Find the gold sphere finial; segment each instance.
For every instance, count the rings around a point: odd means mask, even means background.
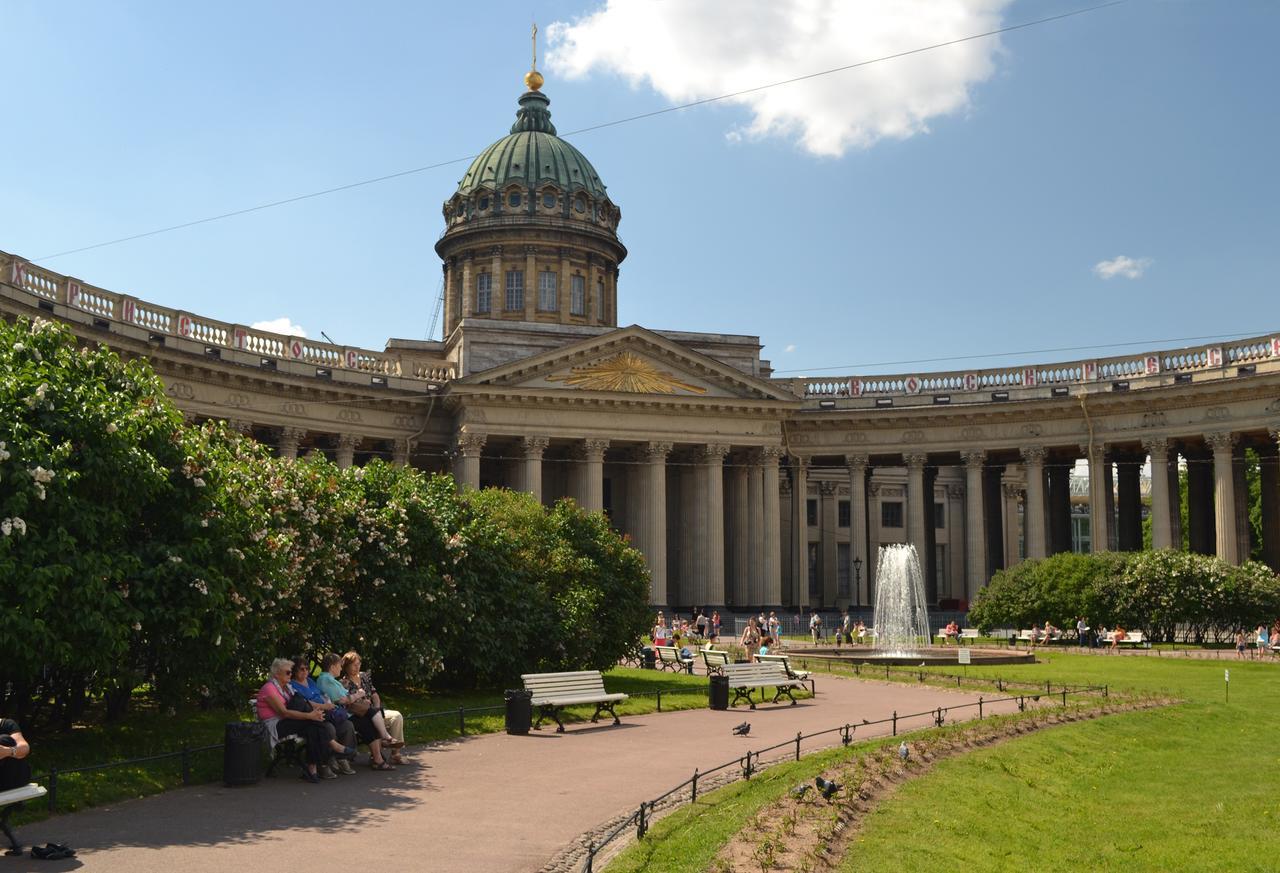
[[[532,50],[531,67],[529,72],[525,74],[523,80],[527,88],[532,91],[538,91],[544,82],[543,76],[536,70],[537,48],[537,33],[538,29],[535,21],[532,25]]]

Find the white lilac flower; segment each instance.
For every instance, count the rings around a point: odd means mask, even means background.
[[[25,346],[22,342],[18,342],[14,344],[13,349],[16,352],[21,352],[25,350]]]
[[[4,441],[0,441],[0,461],[6,460],[10,458],[11,454],[6,448],[6,444]]]
[[[54,472],[46,469],[40,466],[38,466],[29,470],[29,474],[34,481],[38,483],[49,483],[55,476]]]
[[[34,485],[35,492],[38,500],[44,501],[46,498],[46,488],[41,484],[38,483]]]
[[[35,395],[38,399],[43,400],[45,399],[48,388],[49,387],[47,383],[42,383],[36,390]]]
[[[12,520],[14,530],[21,534],[25,535],[27,531],[27,526],[25,521],[19,517],[14,517]]]
[[[115,434],[118,430],[118,426],[113,422],[109,422],[106,426],[106,432],[110,434]]]
[[[181,564],[183,559],[179,556],[170,554],[168,557],[169,562],[176,564]]]
[[[194,486],[198,488],[204,488],[206,484],[203,478],[197,477],[193,479]]]
[[[208,585],[201,579],[196,579],[191,583],[191,587],[198,591],[202,595],[208,595]]]
[[[141,631],[142,627],[141,622],[134,622],[133,626],[132,626],[134,631]]]
[[[12,532],[12,523],[10,518],[0,519],[0,535],[9,536]]]

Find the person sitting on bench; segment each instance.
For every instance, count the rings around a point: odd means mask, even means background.
[[[295,696],[289,685],[290,677],[293,670],[293,660],[285,658],[276,658],[272,663],[270,671],[271,678],[262,686],[256,697],[257,713],[260,721],[276,729],[277,736],[282,738],[294,734],[302,736],[306,743],[306,762],[302,778],[313,783],[319,783],[318,766],[327,763],[334,754],[344,754],[349,758],[355,754],[355,747],[344,747],[336,741],[336,732],[332,724],[325,721],[324,712],[311,706],[304,698],[298,698],[305,707],[296,708],[290,704]]]
[[[27,758],[30,752],[30,746],[23,736],[17,722],[8,718],[0,718],[0,792],[25,787],[31,782],[31,769]]]
[[[336,740],[344,747],[356,747],[356,730],[346,709],[329,701],[316,684],[311,680],[309,664],[305,658],[298,656],[293,659],[290,687],[294,693],[300,695],[312,704],[312,708],[323,712],[326,722],[333,726]],[[345,775],[355,775],[355,771],[345,757],[335,756],[330,770]],[[325,765],[320,765],[319,773],[322,778],[328,778]],[[378,756],[377,750],[370,744],[372,754],[376,760]]]

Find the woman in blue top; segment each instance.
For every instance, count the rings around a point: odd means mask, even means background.
[[[294,692],[310,702],[313,708],[325,712],[325,720],[332,724],[338,741],[345,747],[354,749],[356,742],[356,732],[345,710],[328,700],[319,688],[311,681],[309,667],[306,660],[300,657],[294,659],[291,676],[290,687]],[[344,775],[356,775],[347,756],[334,756],[333,769]],[[319,775],[323,778],[331,778],[330,774],[326,773],[327,768],[321,765]]]

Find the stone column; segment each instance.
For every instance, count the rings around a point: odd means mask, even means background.
[[[800,607],[807,607],[809,603],[808,531],[807,510],[808,483],[807,476],[809,461],[807,457],[793,456],[791,460],[792,480],[792,541],[794,605]]]
[[[637,502],[639,510],[634,540],[637,548],[645,555],[651,578],[650,605],[669,606],[667,570],[666,460],[673,444],[664,442],[650,442],[641,445],[634,458],[643,465],[642,474],[639,478],[640,498]]]
[[[1118,500],[1117,501],[1117,543],[1119,551],[1139,551],[1142,547],[1141,504],[1140,479],[1141,459],[1125,453],[1117,458],[1116,467]]]
[[[1011,482],[1003,482],[1002,487],[1004,528],[1005,566],[1012,566],[1020,562],[1022,557],[1019,547],[1019,534],[1018,511],[1022,489],[1018,484]]]
[[[1171,518],[1172,511],[1168,471],[1168,440],[1161,437],[1144,440],[1142,445],[1148,454],[1151,468],[1151,495],[1152,545],[1153,549],[1173,549]]]
[[[593,439],[585,439],[569,451],[572,465],[570,477],[572,498],[587,512],[596,512],[603,511],[603,467],[604,455],[610,444],[609,440]],[[665,465],[665,454],[663,460]]]
[[[464,432],[457,435],[456,471],[455,476],[458,489],[478,489],[480,485],[480,467],[482,452],[488,435],[476,433]]]
[[[1004,559],[1005,553],[1005,534],[1003,522],[1003,506],[1002,467],[990,465],[983,470],[983,525],[986,531],[986,550],[987,560],[986,567],[981,576],[984,584],[997,571],[1005,567]]]
[[[360,438],[357,434],[342,433],[338,435],[336,451],[336,464],[341,469],[347,469],[353,465],[354,457],[354,450]]]
[[[520,462],[520,490],[529,493],[540,502],[542,495],[542,465],[544,452],[549,444],[549,438],[544,436],[526,436],[521,439],[520,446],[521,457]]]
[[[782,604],[781,540],[782,532],[779,494],[781,486],[779,471],[779,462],[784,453],[778,447],[766,447],[762,453],[762,470],[761,477],[764,508],[763,515],[763,590],[762,605],[777,606]]]
[[[881,530],[882,513],[881,490],[882,484],[875,479],[874,468],[867,485],[868,497],[868,563],[864,566],[868,604],[875,605],[875,589],[881,540],[880,536]]]
[[[819,484],[820,503],[819,508],[821,565],[822,602],[814,606],[832,607],[836,605],[838,589],[837,585],[836,498],[837,486],[835,482],[825,481]]]
[[[794,588],[792,577],[795,565],[794,550],[795,538],[793,512],[793,492],[791,479],[779,471],[777,496],[779,527],[778,551],[779,555],[778,594],[777,605],[791,605],[790,593]]]
[[[456,258],[452,257],[444,260],[442,264],[443,276],[443,306],[444,328],[443,335],[447,338],[449,326],[457,314],[454,298],[458,271],[455,266]]]
[[[965,526],[965,490],[963,486],[952,484],[946,487],[947,503],[945,522],[945,528],[947,536],[947,569],[946,573],[947,597],[967,600],[966,587],[966,565],[964,545],[966,541]]]
[[[492,274],[491,289],[490,318],[500,317],[505,310],[505,274],[503,268],[503,246],[497,244],[491,248],[491,270]]]
[[[1073,464],[1071,460],[1050,461],[1047,467],[1049,514],[1048,551],[1051,555],[1072,550],[1072,537],[1070,483],[1070,476]]]
[[[1213,487],[1214,475],[1213,454],[1201,448],[1184,448],[1183,453],[1187,460],[1188,482],[1188,539],[1190,551],[1199,554],[1211,555],[1215,553],[1214,505]]]
[[[1260,482],[1263,561],[1274,571],[1280,572],[1280,463],[1276,443],[1280,442],[1280,427],[1268,431],[1273,443],[1264,450],[1260,448]]]
[[[571,279],[570,249],[561,247],[559,251],[560,260],[559,265],[559,272],[557,282],[557,311],[559,319],[564,320],[570,309]]]
[[[1252,530],[1249,518],[1249,491],[1246,474],[1246,458],[1244,445],[1237,442],[1233,449],[1233,459],[1232,468],[1236,533],[1237,541],[1237,560],[1242,563],[1248,561],[1252,553]]]
[[[1216,555],[1231,564],[1239,564],[1238,542],[1236,528],[1235,485],[1232,468],[1233,450],[1237,440],[1236,435],[1228,432],[1217,432],[1206,435],[1206,440],[1213,453]]]
[[[393,441],[393,451],[392,462],[395,467],[404,467],[408,466],[414,443],[415,442],[407,438],[398,438]]]
[[[1183,545],[1183,538],[1186,534],[1183,528],[1181,513],[1181,487],[1178,457],[1179,453],[1176,445],[1171,444],[1167,467],[1168,491],[1170,503],[1169,519],[1170,523],[1172,548],[1181,550]]]
[[[962,451],[966,474],[966,517],[965,521],[966,543],[966,597],[971,603],[976,593],[988,582],[987,541],[985,526],[985,508],[983,498],[983,474],[986,452],[982,450]]]
[[[747,457],[749,465],[747,472],[747,503],[748,519],[745,533],[746,543],[745,549],[747,602],[753,606],[776,605],[777,601],[766,600],[766,578],[765,555],[767,502],[773,505],[776,519],[777,501],[775,497],[766,502],[765,495],[770,493],[764,490],[763,451],[754,449]],[[774,493],[776,496],[776,464],[775,460],[774,477]],[[777,529],[773,533],[776,548]]]
[[[476,292],[475,287],[474,259],[471,251],[466,251],[462,257],[462,284],[459,310],[461,319],[472,317],[474,296]],[[452,330],[453,325],[447,323],[446,331]],[[448,337],[447,331],[444,337]]]
[[[924,465],[927,459],[926,454],[905,454],[904,459],[907,469],[906,509],[907,513],[907,540],[916,550],[923,571],[928,567],[926,524],[932,513],[927,513],[927,508],[932,502],[932,495],[925,492],[924,479]]]
[[[1044,470],[1044,463],[1047,453],[1043,446],[1029,446],[1021,448],[1021,453],[1024,460],[1026,480],[1026,504],[1024,510],[1026,553],[1027,559],[1040,559],[1046,557],[1045,507],[1044,490],[1045,477]]]
[[[729,451],[729,445],[713,444],[705,446],[700,460],[703,470],[701,478],[703,486],[706,526],[704,557],[701,566],[704,570],[704,594],[697,606],[725,605],[724,545],[725,541],[723,491],[723,476],[724,460]]]
[[[1106,474],[1109,464],[1105,458],[1105,446],[1096,443],[1091,451],[1088,445],[1080,446],[1088,461],[1090,484],[1091,551],[1098,552],[1109,550],[1109,523],[1108,506],[1111,502],[1108,494],[1109,478]]]
[[[844,456],[849,473],[850,491],[850,562],[851,582],[854,587],[852,594],[853,603],[858,604],[868,603],[860,589],[863,583],[852,571],[859,561],[864,571],[863,580],[869,572],[867,497],[867,472],[869,460],[867,455],[855,454]]]
[[[731,457],[726,469],[727,479],[727,504],[725,538],[726,546],[726,592],[732,592],[732,605],[739,608],[748,605],[761,605],[752,599],[749,570],[750,564],[750,545],[749,532],[752,507],[750,502],[749,483],[752,470],[750,455],[740,453]]]
[[[534,321],[538,295],[538,282],[536,256],[536,247],[531,245],[524,246],[525,256],[524,281],[524,321]]]
[[[294,459],[298,458],[299,442],[307,436],[306,429],[291,427],[285,427],[281,429],[277,449],[280,458]]]

